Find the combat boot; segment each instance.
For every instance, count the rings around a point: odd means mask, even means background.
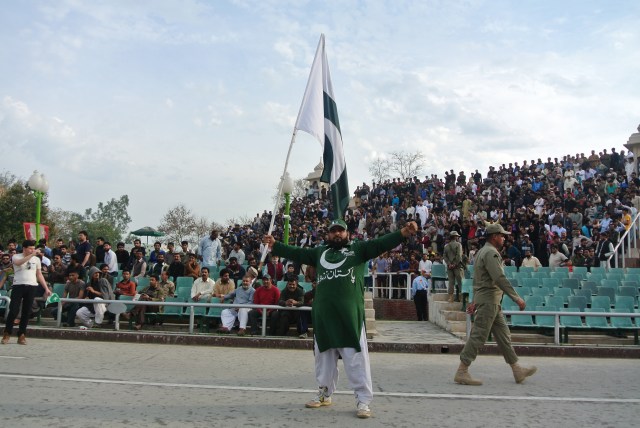
[[[453,294],[449,294],[448,297],[448,301],[449,303],[453,303],[454,302],[454,298]]]
[[[511,365],[515,381],[519,384],[523,382],[527,377],[531,376],[536,373],[537,369],[535,366],[529,368],[521,366],[517,363]]]
[[[468,366],[461,362],[454,378],[454,382],[464,385],[482,385],[482,381],[472,378],[468,371],[469,366]]]
[[[8,344],[10,339],[10,334],[5,331],[3,334],[3,337],[0,343],[4,345],[4,344]]]

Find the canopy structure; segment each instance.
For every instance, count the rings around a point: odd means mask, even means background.
[[[143,237],[143,236],[147,238],[147,242],[146,243],[148,247],[148,237],[152,236],[153,237],[157,237],[164,236],[164,233],[156,230],[151,227],[147,226],[131,232],[131,234],[141,237]]]

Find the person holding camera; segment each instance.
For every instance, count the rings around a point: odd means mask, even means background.
[[[18,344],[22,345],[26,345],[26,340],[25,335],[32,309],[34,299],[37,291],[38,285],[42,286],[44,290],[44,298],[48,297],[51,293],[42,273],[41,262],[38,256],[41,250],[36,250],[34,240],[25,240],[22,245],[22,254],[17,254],[13,256],[12,260],[14,271],[14,281],[11,296],[11,301],[1,344],[8,344],[13,330],[14,321],[21,308],[21,313],[20,322],[18,330]]]

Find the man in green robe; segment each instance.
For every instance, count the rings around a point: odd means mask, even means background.
[[[409,222],[401,230],[373,240],[350,242],[346,223],[339,218],[330,224],[325,244],[311,249],[288,246],[278,242],[270,235],[265,236],[264,243],[272,247],[271,253],[288,259],[300,264],[315,266],[317,270],[317,283],[312,313],[316,378],[319,386],[318,396],[305,405],[309,408],[317,408],[331,405],[331,396],[336,387],[338,376],[338,358],[342,357],[346,374],[355,393],[357,404],[357,417],[368,418],[371,414],[369,406],[373,396],[370,368],[366,338],[364,330],[365,321],[364,300],[364,271],[369,260],[396,247],[408,237],[416,233],[418,228],[415,222]]]

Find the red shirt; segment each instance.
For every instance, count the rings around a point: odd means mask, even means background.
[[[254,294],[253,301],[254,304],[277,305],[280,297],[280,290],[276,286],[272,285],[267,289],[264,285],[257,288]],[[268,309],[268,313],[272,313],[273,309]],[[261,309],[257,309],[259,313],[263,313]]]
[[[133,281],[129,280],[130,281],[126,283],[123,281],[117,283],[116,287],[119,292],[119,294],[131,296],[135,296],[136,292],[136,285]]]

